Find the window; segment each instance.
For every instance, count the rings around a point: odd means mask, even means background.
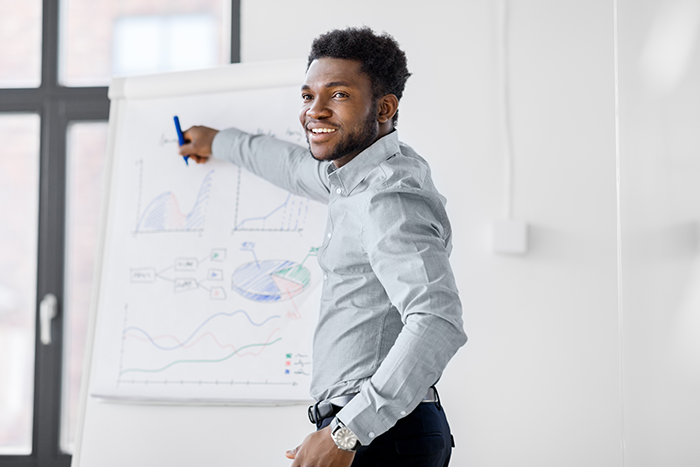
[[[20,4],[12,0],[0,0],[0,44],[4,44],[0,49],[0,87],[4,88],[31,87],[39,87],[41,80],[41,33],[42,17],[40,0],[23,0]],[[11,48],[4,45],[12,44]]]
[[[126,0],[61,0],[59,60],[59,83],[69,86],[107,86],[112,76],[117,76],[208,67],[230,63],[230,51],[239,48],[231,46],[231,17],[230,10],[239,11],[238,6],[231,7],[230,3],[222,0],[186,0],[175,2],[137,2]]]
[[[0,454],[30,454],[32,445],[34,333],[35,325],[37,234],[39,179],[39,117],[35,114],[0,114],[0,139],[10,157],[0,158],[0,199],[13,201],[3,203],[0,216],[0,319],[0,381]]]
[[[112,76],[206,67],[238,61],[240,3],[236,0],[189,0],[157,3],[120,0],[0,0],[0,63],[0,136],[7,156],[0,159],[0,195],[4,201],[0,209],[0,397],[0,466],[68,466],[74,441],[84,341],[90,297],[106,149],[108,109],[107,87]],[[57,296],[57,315],[48,328],[51,344],[41,343],[39,304],[48,293]]]

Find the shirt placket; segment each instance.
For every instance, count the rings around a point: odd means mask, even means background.
[[[325,236],[321,251],[322,260],[325,267],[323,279],[324,279],[324,285],[328,285],[328,275],[332,269],[333,258],[329,258],[330,252],[328,250],[329,246],[334,234],[334,222],[333,215],[335,204],[338,198],[342,193],[342,188],[341,188],[337,173],[333,172],[329,174],[330,196],[328,206],[328,215]]]

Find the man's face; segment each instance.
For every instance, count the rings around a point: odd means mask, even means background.
[[[311,63],[301,90],[303,104],[300,115],[300,121],[305,131],[306,137],[313,157],[319,160],[333,161],[338,168],[348,162],[377,139],[379,128],[377,120],[377,105],[373,96],[370,77],[360,71],[361,63],[353,60],[330,58],[320,58]]]

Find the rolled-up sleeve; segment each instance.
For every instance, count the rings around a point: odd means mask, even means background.
[[[437,382],[448,362],[467,339],[463,329],[462,308],[449,260],[449,222],[438,194],[408,187],[402,187],[378,191],[368,202],[362,240],[372,269],[386,291],[392,304],[400,314],[404,326],[389,353],[371,378],[365,382],[359,394],[337,415],[358,437],[363,445],[369,444],[375,437],[388,430],[401,418],[415,409],[427,392],[428,388]]]

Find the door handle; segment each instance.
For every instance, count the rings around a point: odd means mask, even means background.
[[[55,295],[51,293],[44,296],[40,304],[40,332],[42,345],[50,345],[52,341],[51,336],[51,326],[52,320],[57,316],[57,299]]]

